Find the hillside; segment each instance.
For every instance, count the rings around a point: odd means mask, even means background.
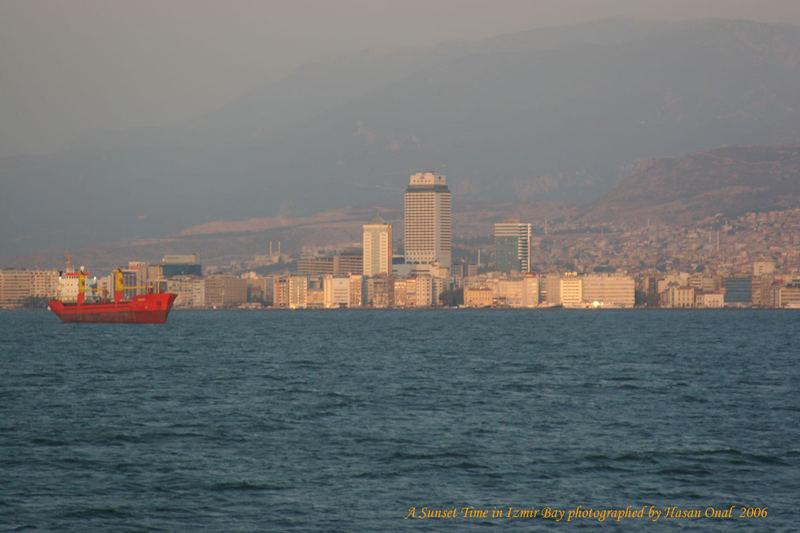
[[[784,145],[731,147],[672,158],[660,158],[641,164],[628,179],[618,185],[605,197],[589,205],[584,221],[599,221],[658,219],[671,223],[695,220],[719,213],[730,216],[736,216],[749,211],[758,212],[795,208],[800,206],[800,144]]]
[[[276,253],[280,241],[282,253],[294,256],[314,253],[318,250],[361,246],[362,226],[379,214],[393,225],[393,234],[396,248],[401,246],[403,235],[402,197],[398,197],[395,205],[376,208],[351,207],[323,212],[313,216],[253,219],[242,221],[216,221],[190,227],[173,234],[104,246],[73,248],[69,250],[76,264],[84,264],[98,271],[107,271],[134,259],[158,264],[164,255],[180,253],[196,254],[204,265],[226,266],[232,262],[245,263],[252,262],[256,256],[266,254],[271,242]],[[511,203],[497,204],[456,202],[453,214],[453,236],[456,246],[471,242],[491,243],[494,223],[511,216],[534,222],[538,227],[542,227],[545,219],[574,219],[578,214],[575,208],[554,204]],[[24,254],[3,263],[3,267],[58,269],[63,267],[65,248],[48,251]]]
[[[453,211],[453,237],[457,247],[473,249],[477,243],[490,247],[494,223],[510,217],[532,222],[537,232],[542,232],[546,220],[554,227],[565,229],[641,222],[646,220],[659,221],[669,224],[684,224],[718,214],[734,217],[749,212],[765,212],[800,208],[800,144],[730,147],[676,157],[654,159],[641,164],[631,175],[603,198],[581,209],[563,204],[527,202],[471,202],[456,196]],[[217,220],[189,227],[171,234],[125,242],[112,246],[72,248],[72,254],[76,261],[91,265],[95,269],[109,269],[133,259],[158,263],[163,255],[175,253],[197,253],[204,264],[223,266],[233,263],[250,264],[257,255],[265,255],[271,241],[275,251],[280,241],[283,253],[292,255],[311,254],[318,250],[360,245],[362,226],[378,213],[394,226],[395,247],[401,245],[403,236],[402,213],[402,195],[397,195],[393,204],[380,207],[352,207],[330,210],[304,217],[268,217],[245,220]],[[57,268],[62,264],[63,249],[19,256],[5,266]]]

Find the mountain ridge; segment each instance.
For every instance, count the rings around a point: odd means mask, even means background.
[[[676,223],[698,220],[718,213],[727,216],[737,216],[749,211],[753,212],[789,209],[800,206],[800,144],[783,144],[728,147],[676,157],[654,159],[640,164],[630,177],[618,185],[604,197],[590,204],[582,220],[588,222],[607,221],[611,218],[635,220],[645,217]]]

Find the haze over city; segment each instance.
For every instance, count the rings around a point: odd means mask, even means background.
[[[460,207],[514,203],[540,206],[533,221],[538,226],[554,212],[568,213],[565,223],[583,214],[573,210],[601,200],[645,161],[664,156],[681,157],[726,146],[792,143],[800,141],[797,92],[800,8],[795,2],[695,1],[531,2],[308,2],[83,2],[6,2],[2,4],[0,60],[5,75],[0,105],[1,258],[15,265],[63,255],[63,249],[118,247],[179,234],[199,224],[276,217],[289,220],[347,207],[392,210],[409,174],[426,168],[446,174],[454,194],[454,216]],[[455,240],[464,236],[464,224],[453,228]],[[507,214],[491,206],[495,222]],[[481,230],[489,238],[491,220]]]
[[[182,122],[216,109],[284,75],[306,62],[366,51],[384,52],[393,48],[429,46],[448,42],[476,40],[542,27],[577,24],[606,19],[680,20],[710,18],[744,19],[772,23],[800,25],[800,6],[796,1],[702,0],[618,0],[599,2],[591,0],[548,1],[504,0],[493,2],[470,0],[411,0],[399,3],[384,0],[300,1],[237,1],[227,2],[180,0],[131,2],[94,0],[43,2],[8,0],[0,4],[0,63],[3,69],[3,90],[0,101],[0,155],[50,153],[102,132]]]

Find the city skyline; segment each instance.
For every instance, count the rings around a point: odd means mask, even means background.
[[[530,308],[552,307],[608,309],[642,307],[687,308],[755,307],[800,308],[800,272],[768,260],[752,261],[752,275],[718,274],[701,264],[689,272],[665,272],[660,276],[648,268],[634,277],[625,269],[596,266],[591,270],[530,273],[532,258],[551,247],[560,234],[547,232],[533,240],[531,223],[509,218],[494,224],[495,254],[488,272],[461,263],[459,272],[451,271],[451,195],[444,175],[430,172],[411,174],[403,203],[404,226],[403,257],[413,261],[395,265],[391,224],[379,216],[362,226],[362,249],[327,256],[298,257],[296,271],[264,276],[251,272],[239,275],[204,273],[195,254],[165,254],[158,266],[137,260],[107,276],[88,278],[81,266],[79,277],[69,270],[70,257],[67,253],[68,272],[33,270],[0,270],[0,306],[17,306],[55,299],[61,302],[105,302],[107,293],[128,300],[146,292],[150,283],[157,292],[173,292],[176,308],[258,308],[267,307],[293,309],[388,308],[423,308],[454,305],[469,307]],[[747,216],[746,225],[786,224],[784,220],[769,214]],[[711,240],[701,249],[720,256],[720,231],[716,230],[716,243]],[[658,243],[662,232],[648,223],[646,229],[651,247]],[[282,263],[282,254],[262,256],[264,261]],[[597,244],[606,249],[609,245],[604,234]],[[800,225],[800,208],[796,219],[791,222]]]

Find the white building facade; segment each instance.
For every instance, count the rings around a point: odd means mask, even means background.
[[[363,226],[363,276],[368,277],[379,275],[389,275],[392,271],[392,226],[380,217],[376,217],[373,221]]]
[[[441,267],[450,269],[452,248],[451,225],[451,195],[444,176],[434,172],[425,172],[412,175],[404,196],[404,250],[406,263],[438,263]]]

